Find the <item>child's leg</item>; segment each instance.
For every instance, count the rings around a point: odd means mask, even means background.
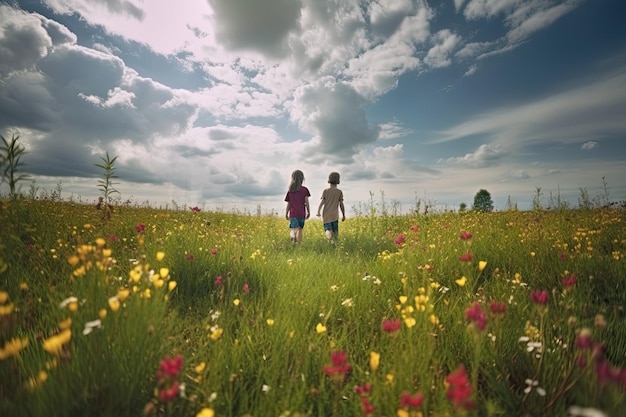
[[[301,243],[303,235],[303,229],[301,228],[296,228],[295,231],[295,240],[297,243]]]
[[[332,240],[333,236],[332,223],[324,223],[324,229],[325,235],[328,240]]]

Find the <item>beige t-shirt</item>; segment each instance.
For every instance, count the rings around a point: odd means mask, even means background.
[[[340,220],[339,219],[339,203],[343,201],[343,194],[341,190],[337,188],[328,188],[323,191],[321,199],[323,203],[322,219],[323,223],[328,223]]]

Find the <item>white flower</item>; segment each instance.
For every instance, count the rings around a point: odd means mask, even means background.
[[[546,395],[546,390],[538,386],[539,382],[535,380],[527,379],[526,378],[525,382],[528,386],[524,389],[524,393],[529,394],[534,388],[537,393],[537,394],[543,397]]]
[[[64,308],[68,306],[67,305],[74,302],[78,302],[78,300],[76,297],[72,296],[70,297],[69,297],[64,300],[59,304],[60,308]]]
[[[91,333],[92,332],[94,328],[101,328],[101,321],[102,320],[99,319],[91,321],[85,323],[85,326],[83,331],[83,335],[87,335]]]

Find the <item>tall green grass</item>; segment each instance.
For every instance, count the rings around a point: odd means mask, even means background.
[[[286,220],[271,216],[117,207],[108,221],[92,206],[59,201],[0,200],[0,277],[0,415],[22,416],[141,416],[443,416],[447,415],[564,416],[582,406],[615,417],[626,413],[625,231],[623,210],[577,210],[388,216],[360,215],[341,223],[338,244],[326,242],[320,221],[307,221],[302,245],[291,244]],[[179,389],[169,397],[164,393],[175,385]],[[398,331],[388,331],[391,323],[400,323]],[[173,365],[181,357],[182,369]]]

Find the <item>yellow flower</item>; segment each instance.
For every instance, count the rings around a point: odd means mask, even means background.
[[[431,323],[432,324],[436,326],[437,325],[440,323],[439,320],[436,315],[432,314],[429,316],[429,320]]]
[[[324,333],[328,330],[327,329],[322,323],[318,323],[316,326],[316,332],[319,334]]]
[[[58,334],[50,337],[43,342],[43,348],[48,352],[56,355],[60,354],[62,347],[70,341],[72,336],[72,333],[70,329],[65,329]]]
[[[240,300],[238,299],[234,299],[233,302],[234,305],[237,306],[240,304]]]
[[[468,279],[464,276],[462,276],[462,277],[456,280],[455,279],[456,284],[457,284],[462,287],[463,286],[466,284],[467,280]]]
[[[44,370],[40,371],[36,377],[32,377],[27,381],[26,386],[29,390],[33,390],[39,386],[48,379],[48,375]]]
[[[223,329],[218,327],[219,328],[214,329],[211,334],[210,336],[211,340],[217,340],[221,337],[223,333]]]
[[[410,415],[408,411],[404,409],[399,409],[401,408],[397,409],[396,414],[397,417],[409,417]]]
[[[390,373],[385,376],[385,383],[388,384],[392,384],[394,380],[394,375]]]
[[[95,240],[97,248],[103,248],[106,244],[106,240],[104,238],[100,237]]]
[[[404,322],[407,328],[410,328],[416,325],[416,321],[415,318],[411,317],[406,317],[405,319],[404,317]]]
[[[121,305],[119,298],[116,296],[112,297],[111,296],[108,300],[108,304],[110,308],[113,312],[117,312],[119,309]]]
[[[3,304],[7,302],[9,298],[9,296],[7,292],[5,291],[0,291],[0,304]]]
[[[273,326],[275,322],[274,319],[268,318],[266,321],[268,326]]]
[[[157,251],[156,257],[157,261],[161,261],[163,260],[165,256],[165,252],[161,251],[159,251],[158,253]]]
[[[172,291],[176,288],[177,282],[175,281],[172,281],[168,282],[168,289],[170,292]]]
[[[156,279],[153,284],[156,287],[154,288],[159,288],[163,287],[164,283],[164,280],[162,279]]]
[[[206,364],[205,362],[201,362],[201,363],[197,365],[194,367],[194,371],[198,374],[202,373],[205,369],[206,368]]]
[[[101,320],[104,320],[106,318],[107,314],[107,310],[105,309],[101,309],[98,315]]]
[[[70,328],[72,323],[72,319],[70,318],[68,318],[59,323],[59,327],[62,331],[63,330]]]
[[[204,407],[196,416],[197,417],[214,417],[215,415],[215,413],[213,409]]]
[[[165,268],[160,268],[159,273],[160,276],[165,279],[166,278],[168,277],[169,273],[169,269],[164,267]]]
[[[141,295],[142,298],[151,298],[151,292],[150,288],[146,288]]]
[[[127,289],[120,289],[119,291],[118,289],[117,298],[118,298],[120,302],[124,302],[128,297],[130,295],[130,291]]]
[[[372,372],[374,372],[378,369],[380,361],[380,353],[372,351],[370,353],[369,361],[369,365]]]
[[[0,360],[3,360],[12,356],[19,354],[19,352],[27,346],[29,342],[28,338],[13,338],[5,343],[4,347],[0,351]]]
[[[408,297],[403,295],[403,296],[398,297],[401,304],[405,304],[408,299]]]
[[[11,314],[14,308],[14,304],[10,303],[6,305],[0,305],[0,316],[3,316]]]
[[[485,261],[479,261],[478,266],[479,267],[479,271],[481,271],[482,272],[485,268],[487,264],[487,262]]]
[[[536,255],[536,253],[534,252],[530,252],[531,257],[537,256]]]
[[[142,274],[141,266],[137,265],[129,272],[129,277],[131,281],[136,283],[139,282],[140,278],[141,278]]]
[[[27,288],[29,288],[27,283],[25,282],[21,282],[19,286],[20,290],[25,291],[29,289]]]
[[[103,249],[102,253],[104,257],[108,258],[109,257],[112,255],[112,250],[110,249]]]

